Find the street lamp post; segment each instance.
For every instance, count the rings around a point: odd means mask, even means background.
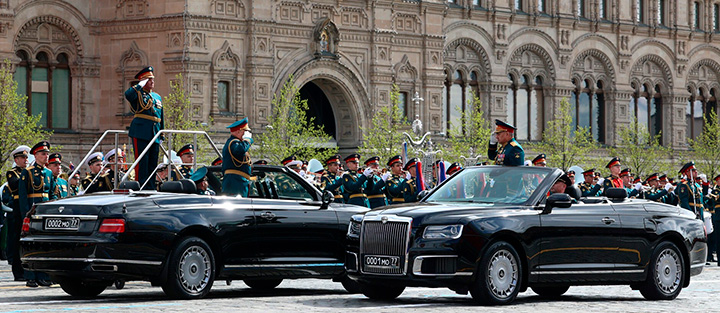
[[[432,164],[437,158],[438,154],[442,154],[442,150],[439,149],[435,150],[434,145],[430,137],[431,133],[427,132],[423,133],[423,126],[418,114],[416,114],[412,124],[412,129],[414,136],[404,132],[403,133],[405,137],[405,141],[416,154],[418,153],[422,155],[422,163],[425,165],[423,169],[423,177],[432,177]],[[416,112],[419,112],[420,102],[425,100],[416,92],[412,100],[415,104]]]

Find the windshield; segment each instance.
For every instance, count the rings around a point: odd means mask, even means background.
[[[466,169],[454,175],[427,198],[427,202],[455,202],[518,204],[525,203],[538,187],[552,172],[546,168],[522,167],[478,167]]]

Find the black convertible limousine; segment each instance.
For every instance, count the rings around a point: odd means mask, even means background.
[[[389,300],[398,297],[407,286],[447,287],[461,294],[470,293],[479,304],[508,304],[529,287],[542,297],[559,297],[573,285],[597,285],[620,284],[629,285],[648,299],[674,299],[690,281],[690,277],[701,273],[706,259],[706,231],[702,222],[691,212],[675,206],[642,200],[628,199],[625,189],[611,189],[607,191],[608,197],[580,198],[577,187],[568,187],[564,193],[550,194],[549,190],[563,173],[558,169],[535,167],[509,167],[487,166],[466,168],[448,179],[417,203],[385,207],[354,216],[348,230],[349,243],[345,264],[350,278],[360,283],[361,292],[369,298]]]
[[[80,297],[95,297],[116,281],[144,280],[161,287],[171,297],[188,299],[206,297],[215,280],[243,280],[250,288],[271,289],[280,284],[283,279],[310,278],[326,278],[342,282],[348,291],[357,291],[357,286],[345,276],[344,263],[346,232],[351,216],[369,210],[363,207],[333,203],[333,193],[322,193],[294,172],[284,167],[272,166],[253,166],[253,173],[258,179],[251,185],[249,198],[196,195],[193,181],[168,182],[162,186],[165,190],[185,193],[119,191],[92,194],[40,204],[33,208],[24,222],[21,243],[21,259],[26,269],[46,272],[70,295]],[[211,185],[220,188],[216,167],[213,175],[208,175]]]

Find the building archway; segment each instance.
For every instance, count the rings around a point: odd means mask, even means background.
[[[324,132],[334,138],[337,138],[334,112],[330,100],[321,86],[327,87],[331,82],[323,79],[318,79],[307,83],[299,90],[301,99],[307,100],[308,106],[308,110],[306,115],[308,119],[312,119],[314,124],[319,127],[323,127]]]

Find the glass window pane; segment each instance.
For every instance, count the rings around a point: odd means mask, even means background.
[[[514,117],[515,108],[514,101],[515,101],[514,96],[514,92],[512,86],[508,86],[507,91],[506,101],[507,115],[508,122],[512,125],[516,125],[516,124]]]
[[[650,127],[648,117],[648,103],[647,98],[643,97],[639,97],[637,101],[637,108],[636,117],[640,125],[645,125],[646,129],[650,132]]]
[[[450,115],[450,123],[449,128],[454,129],[460,126],[460,122],[462,105],[462,89],[461,85],[457,84],[452,84],[450,92],[450,101],[451,101],[449,109]]]
[[[32,69],[32,80],[35,81],[48,81],[48,69],[46,68],[36,67]]]
[[[700,29],[700,23],[701,19],[700,14],[700,3],[696,1],[695,3],[694,1],[693,15],[694,13],[694,23],[693,21],[694,26],[696,29]]]
[[[576,92],[572,92],[571,94],[570,103],[570,108],[569,106],[570,113],[572,117],[572,125],[577,128],[577,99]]]
[[[579,107],[578,108],[578,127],[586,128],[590,127],[590,97],[588,92],[584,92],[580,94],[578,103]]]
[[[17,89],[17,93],[21,95],[27,95],[27,68],[25,67],[17,67],[15,72],[14,75],[14,79],[18,84]]]
[[[442,123],[443,127],[442,129],[446,130],[446,135],[447,133],[448,127],[447,123],[448,115],[448,108],[447,97],[448,93],[447,86],[444,85],[442,91],[442,100],[443,106],[442,104],[443,109],[442,114]]]
[[[660,117],[660,107],[662,102],[662,98],[658,98],[652,97],[650,103],[650,119],[649,121],[650,125],[649,130],[652,135],[656,135],[660,133],[661,129],[661,124],[659,119]]]
[[[545,4],[544,0],[538,0],[538,11],[541,12],[545,12]]]
[[[693,138],[694,140],[693,129],[693,122],[694,124],[692,112],[693,110],[693,101],[691,100],[687,102],[686,111],[686,136],[689,138]]]
[[[227,111],[228,109],[228,83],[224,81],[219,81],[218,84],[217,88],[218,108],[222,111]]]
[[[398,102],[399,102],[398,106],[401,116],[405,118],[407,120],[408,115],[407,117],[408,112],[407,107],[407,92],[401,92],[399,93]]]
[[[692,114],[693,118],[692,123],[693,131],[692,138],[696,138],[702,132],[703,122],[703,104],[701,101],[697,100],[694,103],[694,105]]]
[[[599,142],[604,142],[604,118],[603,114],[604,110],[604,94],[594,94],[593,99],[592,105],[591,120],[592,134],[594,139]]]
[[[529,114],[528,109],[529,99],[527,90],[522,88],[517,91],[517,105],[516,109],[517,119],[516,124],[513,125],[518,128],[517,135],[517,139],[522,140],[528,140],[528,136],[529,128],[528,130]]]
[[[606,11],[605,6],[606,8],[605,0],[598,0],[598,10],[599,17],[600,19],[604,19],[606,18],[605,9]]]
[[[530,131],[531,140],[538,140],[538,141],[542,139],[542,131],[543,127],[542,118],[543,95],[542,90],[532,90],[532,96],[531,94],[532,103],[530,109],[530,121],[532,130]]]
[[[41,119],[39,123],[41,127],[47,127],[47,111],[48,93],[37,93],[33,92],[32,97],[31,114],[36,115],[40,114],[42,115]]]
[[[70,91],[69,85],[70,83],[70,73],[69,69],[55,68],[52,73],[53,77],[52,88],[52,128],[69,128],[69,113]]]
[[[521,11],[522,11],[522,1],[520,0],[514,0],[514,6],[516,10]]]

